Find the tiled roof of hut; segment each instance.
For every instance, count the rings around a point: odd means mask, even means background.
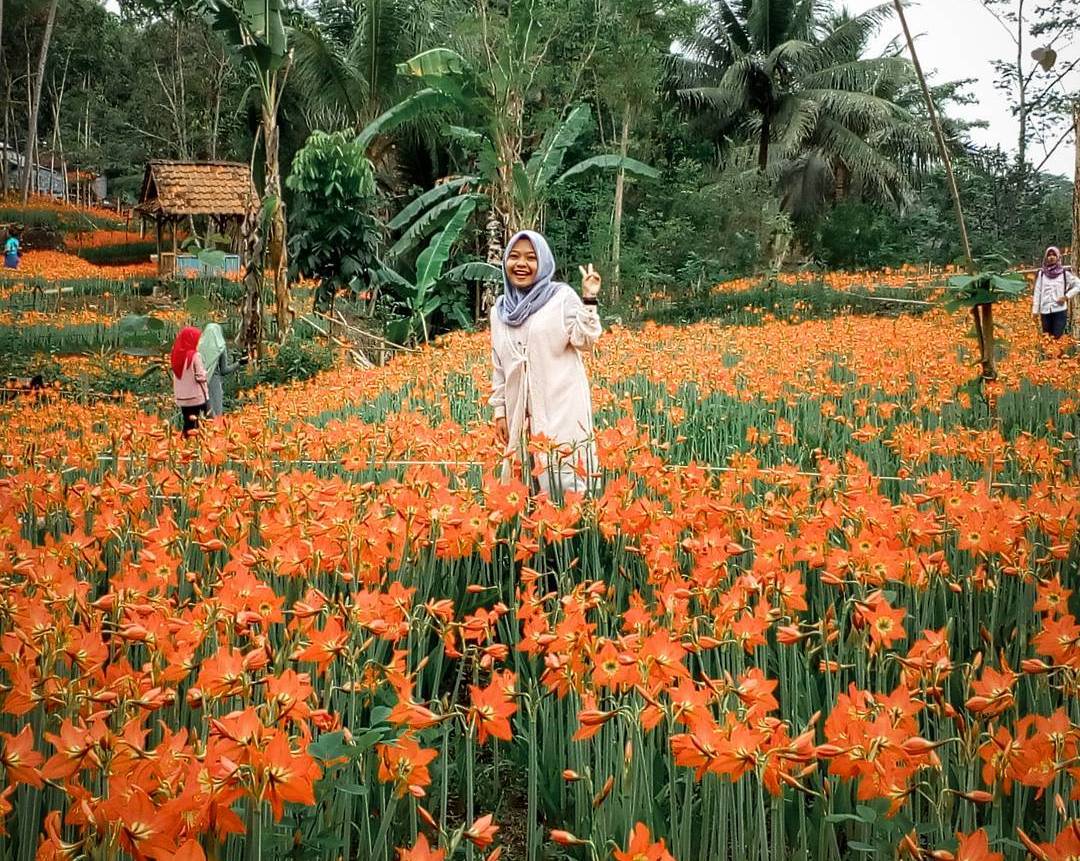
[[[243,217],[257,197],[248,164],[226,162],[196,162],[155,160],[147,164],[138,211],[152,216],[177,217],[208,215]]]

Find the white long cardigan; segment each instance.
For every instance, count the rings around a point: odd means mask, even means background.
[[[596,470],[591,396],[582,353],[591,350],[602,332],[596,305],[585,305],[574,289],[566,285],[519,327],[510,327],[502,322],[495,307],[491,314],[493,376],[490,402],[496,418],[506,417],[510,436],[503,465],[503,481],[510,477],[514,457],[519,457],[529,437],[542,436],[560,446],[560,455],[551,462],[543,455],[536,456],[545,473],[537,478],[540,489],[554,496],[556,490],[586,491],[589,485],[587,476]]]

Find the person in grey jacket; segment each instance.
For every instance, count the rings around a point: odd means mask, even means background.
[[[218,323],[210,323],[203,330],[198,347],[199,353],[205,367],[208,379],[208,412],[211,417],[218,417],[224,415],[223,377],[235,373],[241,362],[231,362],[222,328]]]

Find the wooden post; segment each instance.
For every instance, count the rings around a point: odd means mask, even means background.
[[[1073,105],[1074,136],[1076,140],[1075,155],[1073,209],[1073,228],[1071,240],[1071,255],[1074,275],[1080,276],[1080,98]],[[1080,295],[1070,301],[1071,334],[1074,340],[1080,341]]]

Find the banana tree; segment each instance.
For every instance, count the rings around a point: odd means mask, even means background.
[[[646,164],[623,155],[607,154],[590,157],[564,170],[565,156],[591,123],[591,109],[585,104],[573,107],[563,121],[548,130],[537,149],[524,161],[520,131],[521,116],[500,109],[506,99],[498,84],[475,71],[465,58],[449,48],[437,48],[422,53],[399,66],[399,73],[418,79],[424,88],[397,105],[398,115],[386,114],[372,123],[363,133],[371,139],[384,132],[387,123],[415,112],[414,102],[427,107],[439,107],[469,119],[469,126],[446,123],[445,133],[472,157],[474,173],[437,187],[412,203],[390,223],[390,229],[405,229],[389,256],[408,254],[450,212],[470,200],[479,201],[481,192],[505,232],[512,233],[524,227],[536,227],[552,191],[564,182],[593,170],[621,170],[641,176],[656,177],[659,173]]]
[[[404,314],[390,326],[388,333],[391,339],[399,343],[408,343],[420,335],[425,343],[430,339],[429,319],[437,312],[450,316],[461,326],[469,325],[467,310],[457,290],[452,287],[449,291],[440,288],[457,280],[466,267],[462,267],[443,273],[454,245],[461,236],[477,204],[471,199],[460,206],[438,234],[418,256],[414,275],[410,280],[391,268],[385,268],[379,274],[380,279],[397,294]]]
[[[287,274],[287,245],[285,207],[281,187],[278,117],[290,60],[290,55],[285,26],[283,0],[203,0],[203,13],[239,61],[251,74],[260,100],[261,122],[260,128],[265,158],[263,206],[259,215],[261,241],[251,243],[251,247],[258,250],[258,259],[249,259],[248,293],[261,289],[263,283],[269,282],[273,289],[278,337],[283,339],[290,328],[292,319],[291,298]],[[261,321],[245,319],[244,330],[248,337],[257,337],[261,343]],[[246,314],[261,313],[261,302],[249,294],[244,305]],[[259,348],[259,343],[246,344],[249,351]]]
[[[1012,300],[1020,296],[1026,288],[1026,283],[1022,276],[1014,273],[983,272],[972,275],[958,275],[949,279],[947,292],[944,298],[945,309],[953,312],[968,307],[974,319],[976,336],[979,345],[980,361],[985,379],[996,378],[995,354],[996,343],[993,312],[994,302]]]

